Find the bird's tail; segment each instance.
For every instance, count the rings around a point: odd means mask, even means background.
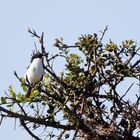
[[[27,98],[29,98],[31,93],[32,87],[30,85],[27,92],[28,93],[24,96]]]

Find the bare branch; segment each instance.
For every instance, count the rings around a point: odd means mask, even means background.
[[[101,43],[105,34],[108,29],[108,26],[105,26],[107,27],[103,30],[105,31],[99,31],[103,34],[102,35],[99,42]]]
[[[36,37],[40,39],[40,35],[39,37],[36,32],[34,32],[36,31],[32,29],[32,31],[29,27],[28,30],[28,31],[31,35],[32,33],[32,37]]]
[[[42,140],[31,132],[33,131],[30,131],[30,130],[26,125],[24,121],[25,120],[20,119],[20,122],[21,124],[30,135],[37,140]]]
[[[45,121],[44,119],[35,118],[28,116],[22,115],[8,110],[0,106],[0,111],[7,113],[9,115],[7,117],[19,118],[20,119],[31,122],[37,123],[41,125],[43,125],[47,127],[47,126],[63,129],[69,130],[73,130],[76,128],[74,126],[66,125],[58,124],[57,122],[51,123],[49,121]]]

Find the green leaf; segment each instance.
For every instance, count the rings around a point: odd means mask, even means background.
[[[9,86],[9,92],[11,97],[14,98],[16,97],[16,92],[15,94],[14,90],[12,86]]]
[[[10,104],[8,104],[7,106],[12,112],[14,109],[14,104],[12,103]]]
[[[32,91],[30,95],[30,99],[34,98],[40,94],[40,92],[36,89]]]
[[[21,93],[18,93],[17,98],[18,101],[22,101],[23,99],[23,97]]]
[[[21,86],[24,92],[27,92],[28,88],[26,85],[25,78],[21,78]]]
[[[134,45],[134,41],[131,39],[129,40],[125,40],[123,43],[123,47],[128,49],[130,47],[133,45]]]
[[[46,74],[44,80],[45,78],[44,82],[45,86],[49,86],[51,82],[51,78],[49,74]]]
[[[77,65],[76,66],[80,64],[81,63],[80,56],[76,54],[70,54],[69,59],[68,57],[68,62],[73,65]]]
[[[110,40],[110,41],[111,42],[107,43],[106,50],[110,52],[111,52],[117,49],[117,45]]]
[[[27,92],[28,89],[27,86],[25,86],[22,82],[21,86],[24,92]]]
[[[13,104],[8,104],[7,107],[11,108],[12,106],[13,108]]]
[[[6,104],[7,102],[5,97],[1,97],[1,102],[2,104]]]

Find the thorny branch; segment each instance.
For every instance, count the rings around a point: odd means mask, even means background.
[[[4,108],[0,106],[0,111],[4,112],[9,116],[7,117],[18,118],[22,120],[31,122],[40,124],[41,125],[45,125],[43,126],[49,127],[50,126],[51,127],[63,129],[68,130],[74,130],[75,127],[73,126],[66,125],[62,125],[56,122],[57,123],[53,122],[55,123],[51,123],[48,121],[46,121],[43,119],[36,118],[28,116],[22,115],[18,113],[13,112]]]
[[[41,140],[41,139],[37,137],[37,136],[32,133],[32,131],[30,131],[30,130],[26,125],[24,121],[25,120],[20,119],[20,122],[21,124],[30,135],[37,140]]]

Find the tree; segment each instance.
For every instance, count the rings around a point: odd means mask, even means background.
[[[53,56],[46,52],[44,42],[44,33],[42,33],[40,37],[34,30],[28,30],[32,36],[38,38],[41,48],[41,53],[45,56],[44,68],[46,72],[43,81],[33,86],[32,92],[29,98],[25,97],[28,87],[23,78],[19,77],[15,71],[14,73],[20,83],[24,93],[16,93],[11,85],[8,90],[8,92],[4,97],[1,97],[0,114],[2,123],[3,118],[14,118],[19,120],[22,127],[36,140],[47,139],[56,139],[60,140],[64,139],[83,140],[125,140],[139,140],[138,136],[134,135],[134,131],[138,130],[140,126],[140,111],[139,107],[140,93],[133,91],[132,95],[136,97],[136,99],[133,103],[129,98],[125,98],[130,92],[130,90],[134,85],[139,87],[140,65],[140,47],[138,47],[137,43],[132,40],[123,41],[121,45],[117,45],[111,40],[107,43],[103,45],[103,39],[107,28],[102,32],[100,38],[95,32],[93,35],[89,34],[80,36],[75,44],[71,46],[64,43],[62,39],[56,39],[54,45],[58,51]],[[59,73],[54,69],[53,64],[56,59],[61,63],[62,59],[65,64],[61,73]],[[121,92],[118,90],[123,82],[131,79],[135,79],[136,83],[126,85],[127,90],[121,89]]]

